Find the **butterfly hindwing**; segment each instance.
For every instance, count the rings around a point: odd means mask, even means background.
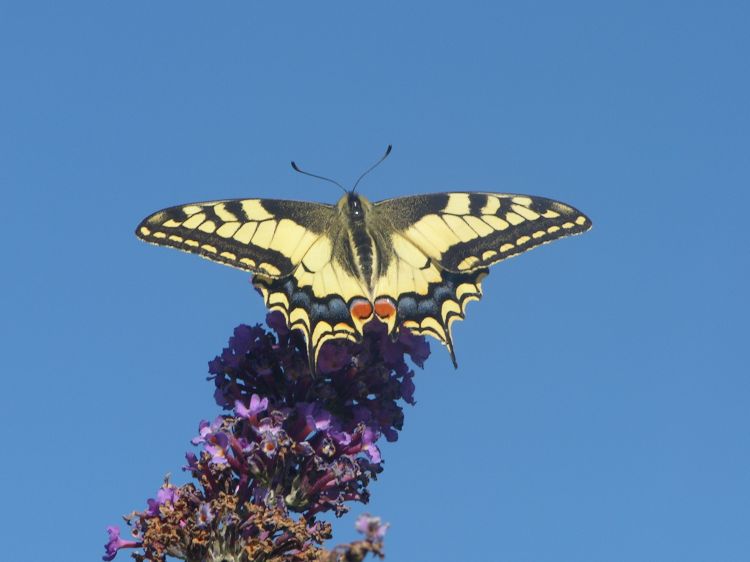
[[[300,275],[296,273],[288,277],[280,279],[272,279],[257,274],[253,279],[253,284],[261,293],[268,308],[282,313],[290,329],[297,329],[303,332],[307,343],[309,360],[313,372],[322,344],[331,339],[347,339],[351,341],[358,341],[362,331],[353,321],[348,304],[340,294],[334,291],[320,296],[316,295],[311,285],[300,285]],[[322,277],[322,273],[315,276]]]
[[[469,302],[480,299],[482,294],[481,282],[487,273],[486,269],[467,273],[442,272],[440,280],[431,284],[426,294],[410,292],[399,295],[397,302],[397,323],[420,335],[429,335],[437,339],[447,347],[453,363],[457,366],[451,330],[454,321],[464,319],[466,307]]]
[[[281,278],[272,278],[258,273],[253,280],[254,285],[261,293],[268,308],[282,313],[291,329],[299,329],[304,333],[308,346],[308,353],[312,371],[317,363],[318,354],[323,343],[331,339],[346,339],[357,342],[362,333],[363,324],[351,315],[350,304],[358,300],[366,300],[368,292],[353,270],[347,255],[348,232],[340,215],[330,216],[326,230],[311,246],[290,274]]]

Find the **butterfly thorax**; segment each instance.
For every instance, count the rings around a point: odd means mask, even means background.
[[[333,252],[341,258],[341,265],[362,282],[363,286],[367,288],[371,296],[377,276],[381,275],[388,262],[388,256],[386,243],[380,230],[376,228],[377,222],[377,214],[372,204],[364,197],[350,192],[340,199],[337,205],[342,228],[339,229],[338,241],[341,245],[341,252]]]

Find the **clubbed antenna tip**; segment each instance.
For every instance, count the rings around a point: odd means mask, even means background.
[[[374,164],[363,173],[362,174],[355,183],[351,191],[353,194],[357,187],[357,186],[362,179],[364,177],[386,159],[392,150],[392,146],[393,145],[389,144],[383,156]]]

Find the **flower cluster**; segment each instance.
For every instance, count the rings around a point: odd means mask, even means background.
[[[396,440],[404,422],[400,400],[414,405],[413,373],[405,358],[422,367],[430,351],[426,341],[403,330],[392,340],[381,323],[368,323],[362,343],[334,340],[321,347],[316,375],[310,373],[303,339],[298,332],[290,331],[279,313],[271,313],[266,320],[275,335],[258,326],[237,326],[227,348],[209,364],[209,374],[215,385],[215,401],[228,412],[210,422],[202,421],[192,444],[202,447],[198,454],[188,452],[186,469],[198,483],[175,487],[167,481],[145,510],[126,517],[136,540],[121,540],[118,529],[110,527],[105,560],[111,560],[120,548],[141,548],[132,555],[137,560],[163,561],[167,555],[189,561],[208,560],[248,561],[262,560],[361,560],[368,552],[382,557],[381,544],[387,526],[371,516],[361,516],[356,525],[365,539],[327,552],[319,546],[332,535],[330,525],[316,519],[317,514],[330,511],[339,516],[348,511],[348,501],[368,502],[368,484],[382,469],[378,439]]]

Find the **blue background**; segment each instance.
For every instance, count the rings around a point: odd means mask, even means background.
[[[361,184],[361,192],[372,199],[457,188],[541,194],[577,205],[594,219],[593,231],[499,264],[485,283],[485,297],[454,330],[460,369],[456,372],[439,344],[416,381],[418,405],[406,411],[406,427],[399,442],[384,446],[385,472],[373,488],[373,501],[337,524],[337,540],[351,540],[354,514],[370,510],[392,523],[385,546],[389,561],[737,561],[750,558],[750,386],[747,368],[750,141],[747,2],[295,2],[139,2],[0,2],[0,184],[2,188],[2,415],[3,559],[74,561],[100,558],[106,526],[133,509],[142,509],[170,470],[181,483],[183,455],[200,419],[217,415],[205,363],[221,350],[236,323],[262,321],[265,311],[246,274],[187,255],[142,244],[131,233],[142,216],[170,204],[228,197],[280,197],[332,202],[340,196],[336,187],[293,173],[288,160],[349,184],[393,142],[392,157]]]

